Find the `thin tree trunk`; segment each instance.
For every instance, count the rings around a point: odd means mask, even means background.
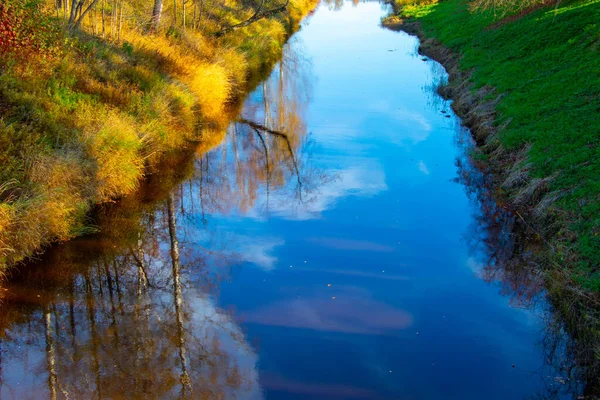
[[[118,34],[118,40],[120,43],[122,34],[123,18],[123,13],[124,1],[122,0],[120,0],[120,11],[119,15]]]
[[[203,16],[204,8],[204,0],[200,0],[200,8],[198,17],[198,21],[197,25],[199,29],[200,27],[201,29]]]
[[[102,37],[105,38],[106,36],[106,25],[105,16],[106,0],[103,0],[102,3],[102,9],[101,13],[102,21]]]
[[[158,30],[160,23],[163,7],[163,1],[165,0],[154,0],[154,4],[151,22],[152,25],[151,30],[155,32]]]
[[[186,22],[186,0],[182,0],[182,27],[185,32]]]
[[[80,14],[75,23],[71,25],[72,29],[80,28],[79,27],[83,19],[87,14],[96,4],[98,0],[93,0],[93,2],[87,7],[85,11],[82,12],[83,4],[81,1],[78,5],[78,9]]]
[[[110,312],[111,316],[111,325],[113,329],[114,335],[114,342],[115,348],[120,348],[119,340],[119,336],[117,328],[116,317],[116,310],[113,292],[113,282],[108,262],[104,261],[104,265],[109,294],[109,299],[111,308]]]
[[[72,0],[71,10],[69,19],[68,24],[70,26],[72,26],[74,23],[76,15],[76,11],[78,7],[79,3],[78,0]]]
[[[177,24],[177,0],[174,0],[173,3],[173,26],[176,26]]]
[[[116,36],[116,27],[117,17],[118,5],[117,0],[113,0],[113,3],[111,11],[111,37],[113,40]]]
[[[2,343],[0,343],[0,395],[1,395],[3,391],[2,388],[4,380],[4,376],[3,359],[2,355],[3,353],[2,347]]]
[[[71,344],[73,348],[73,361],[78,362],[78,355],[76,344],[76,340],[77,334],[75,318],[75,303],[74,299],[75,295],[75,282],[73,277],[71,277],[69,285],[70,290],[69,297],[69,317],[71,340]]]
[[[196,22],[197,24],[197,1],[195,0],[194,1],[193,17],[192,28],[195,30],[197,27]]]
[[[261,140],[265,150],[265,154],[267,174],[266,179],[267,179],[266,186],[267,195],[266,202],[266,211],[268,216],[269,209],[270,189],[270,169],[269,160],[270,162],[269,142],[268,137],[263,138],[259,131],[255,127],[254,130]],[[271,115],[270,104],[268,100],[268,93],[267,82],[265,79],[263,82],[263,91],[264,113],[264,124],[268,129],[271,125]]]
[[[93,368],[95,373],[96,397],[100,400],[102,397],[101,393],[100,372],[100,367],[98,354],[99,350],[98,345],[99,339],[96,327],[95,314],[94,308],[96,303],[93,297],[91,280],[88,272],[85,276],[86,285],[86,306],[88,313],[88,317],[90,326],[92,358],[93,358]]]
[[[91,21],[92,27],[92,31],[95,36],[97,33],[97,11],[95,8],[90,12],[89,16],[92,22]]]

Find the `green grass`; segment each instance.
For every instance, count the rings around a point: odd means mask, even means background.
[[[560,6],[545,8],[500,25],[492,12],[470,12],[466,0],[446,0],[435,4],[404,6],[401,17],[416,18],[427,36],[435,38],[461,56],[460,68],[473,71],[471,78],[476,89],[487,84],[497,89],[497,94],[504,94],[497,107],[497,125],[509,120],[509,125],[500,132],[499,139],[505,148],[515,151],[526,144],[531,144],[529,157],[531,177],[554,177],[549,190],[561,194],[552,211],[565,227],[558,235],[566,244],[563,258],[571,264],[574,278],[586,289],[600,291],[600,1],[563,2]]]

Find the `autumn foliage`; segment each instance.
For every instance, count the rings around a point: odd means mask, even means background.
[[[252,85],[252,78],[266,72],[280,57],[283,44],[298,23],[316,4],[315,0],[272,0],[249,2],[245,0],[177,0],[156,8],[164,14],[153,30],[147,30],[153,3],[163,4],[161,0],[79,0],[75,2],[60,0],[0,0],[0,273],[54,243],[95,230],[86,216],[93,205],[118,199],[133,193],[146,172],[154,169],[163,155],[190,146],[200,140],[214,142],[206,132],[221,138],[229,117],[228,112]],[[214,34],[224,30],[229,33],[221,35]]]
[[[44,10],[42,3],[36,0],[0,0],[0,60],[5,62],[10,59],[16,58],[23,60],[34,54],[38,57],[46,58],[52,56],[55,51],[59,32],[58,27]]]

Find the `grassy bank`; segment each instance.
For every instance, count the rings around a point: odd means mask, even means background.
[[[418,33],[422,39],[422,50],[446,65],[450,75],[450,85],[440,91],[456,100],[453,106],[471,128],[479,145],[474,160],[494,175],[501,198],[507,199],[513,212],[530,230],[530,235],[538,239],[536,264],[546,272],[548,287],[554,304],[576,338],[586,343],[586,364],[600,361],[599,341],[600,245],[600,129],[600,3],[596,0],[538,4],[512,12],[503,9],[473,10],[473,4],[464,0],[424,1],[419,2],[396,0],[395,13],[384,21],[385,25]]]
[[[218,137],[227,126],[226,107],[245,93],[253,78],[268,69],[280,57],[283,45],[300,21],[316,4],[314,0],[293,0],[287,3],[186,2],[161,5],[162,20],[155,20],[151,3],[114,1],[81,1],[82,7],[69,10],[69,3],[20,0],[8,0],[0,3],[0,186],[0,271],[34,254],[48,244],[64,240],[89,231],[85,218],[93,205],[117,199],[134,191],[147,170],[157,163],[165,153],[186,146],[190,141],[211,140],[211,131]],[[68,21],[72,15],[80,20],[76,26]]]

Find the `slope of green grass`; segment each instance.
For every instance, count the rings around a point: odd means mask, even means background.
[[[438,3],[405,5],[401,12],[401,17],[417,19],[426,35],[436,39],[459,54],[461,69],[472,71],[471,78],[475,87],[491,86],[497,89],[496,94],[503,94],[497,108],[497,125],[510,121],[506,127],[500,131],[499,138],[504,148],[515,152],[525,144],[532,145],[529,153],[530,173],[531,178],[553,177],[549,189],[560,196],[551,211],[564,227],[554,239],[560,239],[559,254],[565,265],[572,269],[574,278],[587,290],[600,291],[600,0],[561,3],[558,7],[546,7],[518,18],[513,17],[503,21],[495,17],[492,12],[470,12],[466,0],[446,0]]]

